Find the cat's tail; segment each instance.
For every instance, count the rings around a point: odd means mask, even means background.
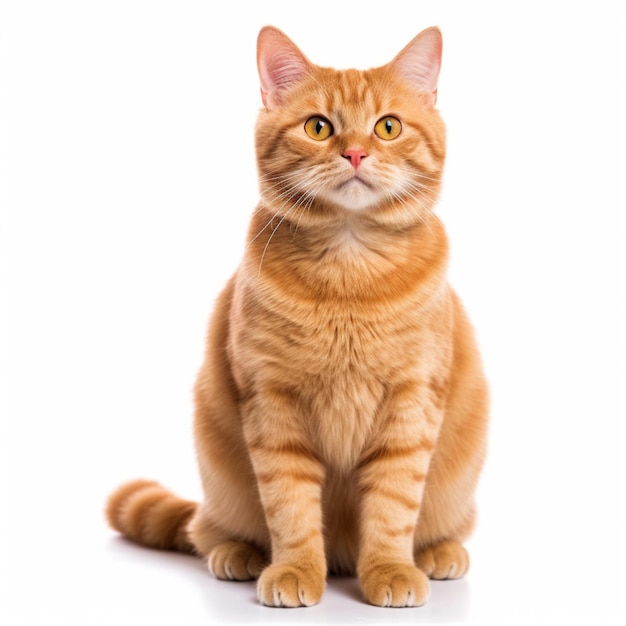
[[[154,548],[191,553],[197,552],[187,535],[186,527],[197,507],[197,502],[185,500],[172,493],[156,482],[145,480],[135,480],[121,486],[110,496],[105,510],[106,516],[111,526],[126,537],[142,545]]]

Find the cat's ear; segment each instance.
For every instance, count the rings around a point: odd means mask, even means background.
[[[311,64],[294,43],[283,33],[274,27],[266,26],[259,33],[257,45],[257,62],[261,86],[261,92],[264,104],[269,110],[281,104],[284,92],[290,87],[300,81],[308,75],[311,69]]]
[[[440,30],[436,27],[432,27],[423,31],[412,40],[394,59],[390,64],[399,75],[415,87],[417,91],[426,95],[433,107],[436,101],[438,80],[441,63],[442,49],[442,38]]]

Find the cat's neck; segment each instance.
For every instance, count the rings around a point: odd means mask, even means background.
[[[298,285],[298,290],[308,289],[319,298],[323,293],[331,298],[338,296],[365,299],[377,295],[383,297],[394,291],[413,288],[417,283],[430,279],[443,280],[447,261],[447,239],[442,224],[433,214],[425,220],[406,225],[386,226],[375,219],[361,214],[326,216],[318,220],[307,219],[305,223],[283,219],[260,207],[252,220],[247,253],[248,272],[256,272],[259,277],[279,277],[282,283],[290,278]]]

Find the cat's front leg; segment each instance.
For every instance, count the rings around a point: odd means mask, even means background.
[[[309,606],[320,601],[325,585],[326,565],[322,527],[321,493],[324,476],[323,464],[316,458],[300,426],[303,422],[294,398],[279,391],[265,391],[248,403],[245,413],[245,432],[271,539],[272,562],[261,574],[257,587],[259,601],[268,606],[286,607]]]
[[[370,604],[393,607],[420,606],[427,601],[430,588],[427,576],[414,565],[414,535],[420,509],[428,468],[441,421],[441,412],[429,404],[419,385],[406,385],[396,393],[379,440],[365,455],[359,466],[359,486],[361,490],[360,531],[360,544],[357,572],[364,595]]]

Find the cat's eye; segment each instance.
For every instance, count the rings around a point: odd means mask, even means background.
[[[392,116],[387,116],[380,119],[376,124],[374,128],[374,132],[380,139],[387,140],[391,140],[397,138],[400,134],[402,127],[401,121]]]
[[[330,137],[333,133],[333,126],[328,120],[320,116],[313,116],[306,121],[304,128],[308,136],[318,141],[324,140]]]

